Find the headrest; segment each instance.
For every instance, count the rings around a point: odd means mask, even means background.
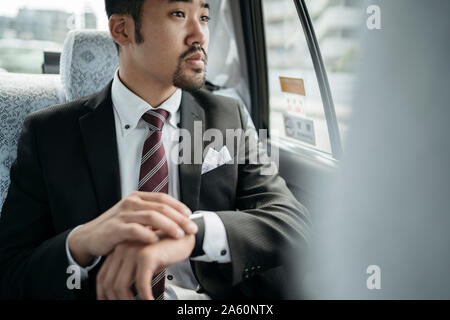
[[[66,38],[61,56],[60,71],[62,83],[65,91],[67,101],[72,101],[99,92],[113,79],[114,73],[119,65],[119,58],[117,50],[112,39],[107,31],[85,30],[74,30],[69,33]]]

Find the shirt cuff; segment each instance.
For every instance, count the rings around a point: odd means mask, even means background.
[[[84,268],[78,265],[75,261],[71,255],[69,248],[68,241],[70,234],[80,227],[82,226],[80,225],[72,230],[67,237],[65,243],[66,253],[69,265],[72,265],[76,267],[80,270],[81,279],[82,281],[87,279],[88,277],[88,272],[94,268],[100,261],[101,260],[101,256],[95,258],[90,265]]]
[[[204,231],[203,250],[205,254],[191,259],[192,261],[225,263],[231,263],[231,256],[225,227],[222,221],[216,213],[207,211],[199,211],[189,217],[192,219],[203,217],[204,221]]]

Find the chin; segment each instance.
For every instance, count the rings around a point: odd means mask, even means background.
[[[196,91],[200,89],[204,86],[206,79],[206,75],[203,69],[191,69],[195,73],[189,72],[184,72],[180,74],[175,74],[173,82],[174,86],[183,90],[190,92]]]
[[[175,86],[176,87],[188,92],[194,92],[199,90],[204,86],[205,82],[200,83],[194,82],[185,82],[187,83],[178,84],[174,84]]]

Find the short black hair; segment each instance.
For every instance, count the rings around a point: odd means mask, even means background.
[[[133,18],[135,25],[135,39],[138,44],[144,41],[141,31],[142,17],[142,7],[146,0],[105,0],[105,9],[109,20],[112,15],[117,14],[125,14],[129,15]],[[117,48],[119,49],[119,45],[116,43]]]

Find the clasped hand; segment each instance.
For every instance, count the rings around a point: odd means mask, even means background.
[[[69,249],[73,258],[80,266],[85,267],[96,256],[104,256],[106,259],[97,276],[97,299],[133,299],[131,288],[134,283],[141,299],[154,299],[151,288],[151,278],[166,267],[185,260],[191,255],[195,245],[195,234],[198,230],[197,225],[190,220],[191,211],[182,203],[166,194],[158,193],[134,192],[97,218],[75,229],[69,236],[68,241]]]
[[[119,244],[112,253],[108,255],[105,262],[97,276],[97,298],[100,300],[132,300],[134,297],[131,288],[133,284],[142,300],[153,300],[154,298],[151,288],[151,281],[153,277],[162,271],[166,267],[183,261],[189,257],[195,245],[195,235],[189,235],[180,239],[160,236],[162,240],[152,245],[128,242]]]

